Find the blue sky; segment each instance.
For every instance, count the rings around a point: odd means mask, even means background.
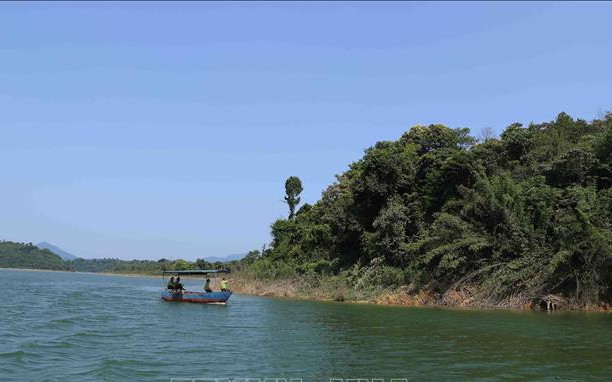
[[[0,239],[29,242],[48,241],[82,257],[156,258],[194,258],[247,252],[269,242],[269,224],[288,212],[282,202],[285,178],[299,175],[304,185],[303,202],[315,203],[324,188],[377,141],[395,139],[415,124],[443,123],[452,127],[469,127],[476,136],[485,127],[499,132],[510,123],[552,120],[560,111],[589,120],[612,108],[612,3],[320,3],[142,3],[0,3]]]

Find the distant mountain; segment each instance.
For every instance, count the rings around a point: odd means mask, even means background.
[[[220,256],[210,256],[204,257],[204,261],[205,260],[211,263],[220,262],[227,262],[235,260],[239,260],[246,256],[246,254],[233,254],[235,255],[230,255],[222,257]]]
[[[74,255],[67,252],[62,249],[47,242],[42,242],[35,245],[39,248],[43,249],[47,249],[61,257],[64,260],[73,260],[78,258]]]

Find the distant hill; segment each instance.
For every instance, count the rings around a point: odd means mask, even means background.
[[[69,253],[58,247],[47,242],[42,242],[35,245],[39,248],[43,249],[47,249],[55,254],[59,256],[64,260],[73,260],[78,258],[78,257],[74,255]]]
[[[31,243],[26,244],[7,241],[2,241],[0,244],[0,268],[18,268],[35,269],[58,270],[67,270],[66,263],[57,255],[46,249],[41,249],[35,246]]]
[[[232,254],[234,255],[223,256],[225,257],[217,256],[210,256],[204,257],[204,261],[205,260],[211,263],[220,262],[227,262],[235,260],[239,260],[246,256],[246,254]]]
[[[35,246],[31,243],[20,243],[2,240],[0,244],[0,268],[16,268],[86,272],[100,272],[146,274],[158,274],[162,271],[176,269],[179,265],[173,260],[162,259],[157,261],[151,260],[124,260],[113,258],[91,259],[84,259],[73,255],[47,242],[43,242]],[[212,256],[205,259],[208,263],[227,262],[243,259],[244,254],[235,254],[227,256]],[[197,269],[198,264],[187,261],[188,269]],[[211,263],[205,266],[210,267]]]

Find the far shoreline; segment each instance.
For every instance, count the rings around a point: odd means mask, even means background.
[[[142,277],[153,278],[157,277],[156,275],[143,273],[124,273],[102,272],[85,272],[81,271],[59,270],[40,269],[26,268],[10,268],[0,267],[0,270],[18,271],[37,272],[51,272],[75,274],[80,274],[103,275],[113,276],[134,277]]]

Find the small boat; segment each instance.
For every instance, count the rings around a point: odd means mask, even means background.
[[[232,294],[232,291],[215,291],[211,292],[199,291],[189,291],[185,290],[181,291],[174,291],[166,289],[162,291],[161,296],[162,300],[167,301],[188,302],[197,303],[220,304],[225,304]],[[164,288],[165,286],[165,279],[164,275],[170,274],[175,276],[188,275],[207,275],[211,274],[215,275],[219,273],[228,273],[228,271],[222,270],[187,270],[183,271],[162,271],[162,278],[164,282]]]

